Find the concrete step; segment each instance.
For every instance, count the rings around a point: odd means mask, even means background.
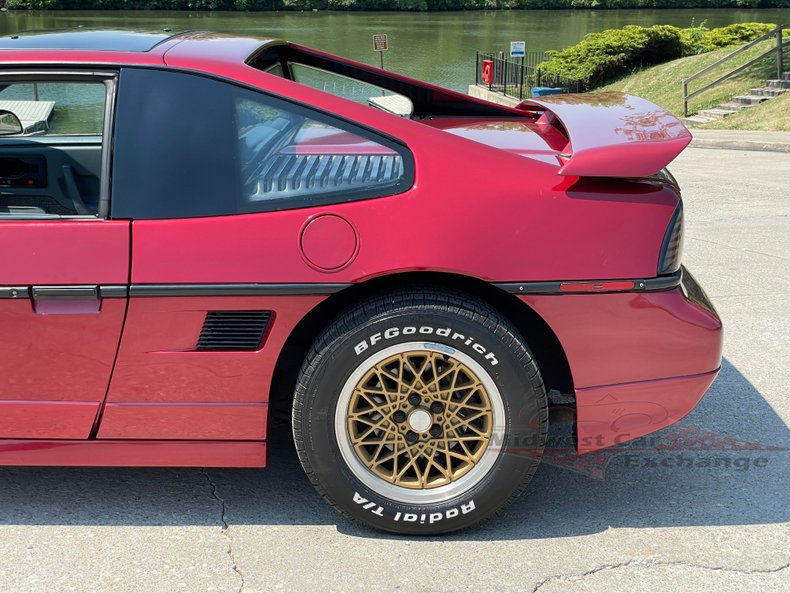
[[[694,115],[682,118],[683,123],[688,126],[694,126],[703,124],[715,121],[714,119],[702,116],[698,115]]]
[[[745,96],[736,96],[732,98],[730,102],[732,103],[749,106],[759,104],[769,99],[768,97],[755,95],[747,95]]]
[[[789,89],[777,88],[759,87],[761,88],[754,88],[750,89],[749,94],[769,98],[778,96],[787,91]]]
[[[790,79],[774,79],[766,81],[766,86],[770,88],[779,88],[790,89]]]
[[[720,107],[716,107],[716,108],[701,110],[696,115],[716,119],[722,119],[731,115],[739,111],[736,109],[725,109]]]
[[[721,109],[730,111],[737,112],[752,106],[752,104],[739,103],[733,102],[735,101],[731,101],[726,103],[720,104],[715,107],[715,109]]]

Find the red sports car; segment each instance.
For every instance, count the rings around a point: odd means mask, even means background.
[[[647,101],[621,94],[553,96],[507,108],[292,43],[198,32],[176,34],[85,31],[15,36],[0,40],[0,344],[0,465],[264,467],[272,409],[288,408],[299,458],[318,491],[343,513],[378,529],[411,534],[442,533],[470,526],[494,514],[525,489],[542,456],[552,404],[574,406],[576,447],[580,454],[630,440],[674,423],[695,406],[720,369],[722,324],[702,289],[681,265],[682,204],[677,184],[664,167],[690,142],[690,134],[673,116]]]

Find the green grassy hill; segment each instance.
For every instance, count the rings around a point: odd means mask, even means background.
[[[771,131],[790,131],[790,90],[782,95],[769,101],[742,111],[723,120],[706,124],[702,127],[710,129],[754,130]]]
[[[621,91],[640,96],[652,101],[677,115],[682,115],[681,79],[686,78],[708,66],[735,50],[737,48],[726,48],[698,55],[682,58],[638,71],[606,86],[594,90],[599,91]],[[768,130],[790,131],[790,92],[778,98],[745,110],[722,121],[705,124],[705,128]],[[767,58],[690,101],[689,114],[728,101],[733,95],[747,95],[750,88],[764,86],[764,80],[776,77],[775,59]],[[688,91],[693,92],[732,69],[749,61],[772,47],[773,42],[766,41],[748,50],[712,72],[690,83]],[[790,43],[785,49],[785,70],[790,70]]]

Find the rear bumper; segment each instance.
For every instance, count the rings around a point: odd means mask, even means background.
[[[577,404],[577,451],[581,454],[629,441],[666,427],[683,418],[695,407],[716,377],[718,369],[711,372],[690,376],[622,384],[576,390]]]
[[[720,366],[723,335],[721,322],[712,304],[692,275],[684,268],[681,285],[673,289],[652,293],[613,293],[609,294],[521,297],[552,327],[565,350],[574,380],[577,410],[577,449],[581,454],[627,441],[666,427],[681,419],[694,408],[714,380]]]

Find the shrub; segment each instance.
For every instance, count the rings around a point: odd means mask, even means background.
[[[763,35],[774,29],[776,25],[765,23],[740,23],[726,26],[709,31],[705,40],[711,50],[732,45],[737,45],[746,43]]]
[[[722,47],[746,43],[774,29],[776,25],[763,23],[752,23],[736,24],[710,30],[703,24],[684,29],[663,25],[658,25],[647,28],[634,25],[587,35],[580,43],[552,53],[553,59],[540,65],[541,69],[546,72],[580,80],[582,88],[588,90],[631,72],[635,69],[713,50]]]
[[[641,66],[663,62],[683,55],[683,44],[681,38],[681,29],[671,26],[659,25],[648,28],[632,25],[616,30],[608,30],[598,33],[589,34],[578,44],[553,53],[553,59],[540,65],[541,69],[546,72],[580,80],[583,88],[590,88],[604,83],[617,76]]]

